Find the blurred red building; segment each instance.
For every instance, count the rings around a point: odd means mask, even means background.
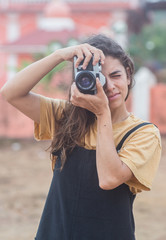
[[[0,88],[6,80],[11,78],[12,74],[10,66],[12,67],[17,64],[20,60],[28,58],[33,53],[38,53],[45,52],[48,44],[52,41],[59,41],[66,43],[71,38],[79,39],[83,36],[101,31],[113,34],[111,27],[116,25],[125,23],[127,16],[127,10],[134,9],[139,7],[137,0],[129,1],[117,1],[113,0],[109,1],[105,0],[101,1],[90,1],[82,0],[73,1],[67,0],[62,2],[57,0],[56,1],[46,0],[38,0],[34,1],[22,0],[20,1],[8,0],[6,1],[0,1],[0,41],[1,61],[3,65],[0,70]],[[9,66],[8,71],[6,71],[6,66]]]

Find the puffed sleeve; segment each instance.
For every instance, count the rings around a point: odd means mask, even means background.
[[[135,194],[142,191],[142,190],[146,190],[147,191],[151,189],[153,180],[157,170],[159,163],[161,155],[161,141],[160,134],[158,128],[153,125],[148,125],[138,130],[124,145],[119,153],[119,156],[122,161],[130,168],[133,173],[134,177],[127,182],[125,183],[129,186],[131,191]]]
[[[56,124],[56,119],[57,121],[60,117],[64,108],[66,101],[64,100],[50,98],[42,96],[40,96],[40,122],[39,124],[35,122],[34,125],[34,136],[36,140],[48,140],[52,139],[56,130],[57,125]]]

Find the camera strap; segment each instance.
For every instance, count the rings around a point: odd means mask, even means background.
[[[145,122],[143,123],[142,123],[133,128],[126,133],[123,137],[119,143],[116,148],[117,152],[119,152],[122,146],[125,141],[129,136],[130,135],[138,129],[146,125],[153,124],[149,122]]]

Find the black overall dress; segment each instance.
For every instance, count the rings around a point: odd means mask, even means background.
[[[96,150],[90,150],[80,147],[76,147],[68,158],[62,171],[60,171],[61,163],[59,156],[58,158],[55,167],[52,181],[49,193],[46,202],[35,240],[134,240],[135,238],[134,234],[135,230],[133,215],[132,211],[135,195],[133,195],[126,184],[123,184],[112,190],[102,190],[99,186],[96,165]]]

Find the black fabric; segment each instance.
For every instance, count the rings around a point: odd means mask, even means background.
[[[50,189],[41,219],[36,237],[36,240],[135,240],[134,232],[135,230],[133,215],[132,210],[135,196],[130,192],[129,188],[125,183],[112,190],[102,190],[99,186],[96,165],[96,150],[88,150],[80,147],[76,147],[68,158],[62,171],[60,171],[61,162],[59,157],[55,166],[54,173]]]
[[[116,148],[117,152],[119,152],[124,142],[129,136],[131,134],[135,131],[141,127],[145,126],[146,125],[153,124],[148,122],[144,122],[140,124],[133,128],[124,135],[124,136],[119,143]]]

